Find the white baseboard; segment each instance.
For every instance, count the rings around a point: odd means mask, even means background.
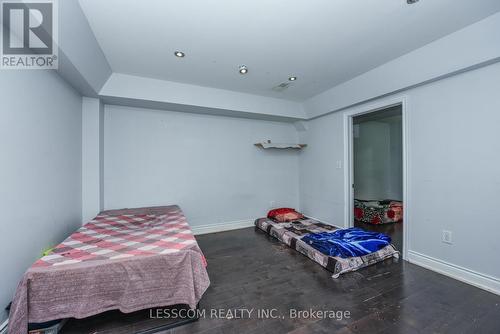
[[[488,291],[498,295],[500,295],[500,279],[487,275],[456,265],[416,252],[409,250],[408,253],[408,260],[409,262],[439,273]]]
[[[4,321],[0,326],[0,334],[6,334],[7,332],[8,323],[8,319]]]
[[[254,226],[255,219],[247,219],[249,220],[244,220],[214,224],[195,226],[191,228],[194,235],[198,235],[212,233],[227,231],[238,229],[246,228]]]
[[[325,221],[314,217],[309,215],[305,215],[306,217],[320,222],[321,223],[322,223],[333,226],[339,229],[343,229],[346,227],[342,227],[338,225],[328,222]]]
[[[242,220],[238,221],[228,222],[213,224],[202,225],[198,226],[194,226],[191,228],[194,235],[199,235],[213,233],[221,232],[239,229],[246,228],[254,226],[255,219],[248,219],[246,220]],[[308,215],[307,217],[316,220],[325,224],[331,225],[340,229],[345,228],[339,226]]]

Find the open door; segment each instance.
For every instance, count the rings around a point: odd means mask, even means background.
[[[406,257],[406,245],[405,196],[406,183],[405,160],[406,151],[405,147],[404,104],[398,103],[371,110],[363,110],[346,114],[347,146],[346,184],[348,185],[348,193],[349,209],[348,226],[361,228],[366,230],[384,233],[391,237],[393,245]]]

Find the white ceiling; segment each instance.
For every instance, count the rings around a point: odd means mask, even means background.
[[[79,0],[102,49],[114,72],[232,90],[299,101],[310,97],[448,34],[484,18],[500,10],[500,0],[423,0],[410,6],[403,0],[158,0]],[[287,80],[290,75],[296,75],[299,79],[283,92],[274,92],[271,88]],[[240,64],[249,66],[249,73],[243,77],[237,72]],[[172,54],[176,50],[184,51],[187,55],[182,60]]]

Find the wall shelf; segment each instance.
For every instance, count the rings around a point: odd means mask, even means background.
[[[269,140],[264,142],[259,143],[255,143],[254,145],[260,148],[267,149],[301,149],[307,147],[307,144],[284,143],[273,143]]]

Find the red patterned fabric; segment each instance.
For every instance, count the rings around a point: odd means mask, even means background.
[[[168,206],[104,211],[57,246],[51,254],[43,257],[27,270],[18,286],[10,311],[8,332],[14,334],[27,334],[28,322],[39,323],[65,318],[83,318],[111,310],[118,310],[127,313],[154,307],[161,307],[185,303],[194,309],[210,284],[206,267],[206,261],[190,229],[182,210],[177,206]]]
[[[268,212],[267,218],[275,218],[277,215],[284,214],[292,212],[297,212],[292,208],[277,208],[279,209],[274,209]]]
[[[196,245],[196,241],[191,231],[184,215],[180,209],[174,209],[165,214],[158,215],[152,214],[137,214],[133,212],[122,214],[116,214],[112,212],[103,212],[86,224],[55,248],[51,254],[43,257],[34,263],[33,267],[57,266],[97,260],[114,260],[140,256],[175,253],[187,247]]]
[[[304,216],[300,213],[291,208],[277,208],[279,209],[274,209],[268,212],[268,216],[267,217],[276,221],[281,222],[288,222],[293,221],[304,218]]]
[[[362,218],[364,214],[363,209],[355,207],[354,210],[354,214],[356,219],[360,219]]]
[[[354,204],[354,216],[357,221],[376,225],[389,223],[402,222],[403,216],[403,207],[402,202],[398,201],[385,200],[383,201],[368,201],[355,199]]]

